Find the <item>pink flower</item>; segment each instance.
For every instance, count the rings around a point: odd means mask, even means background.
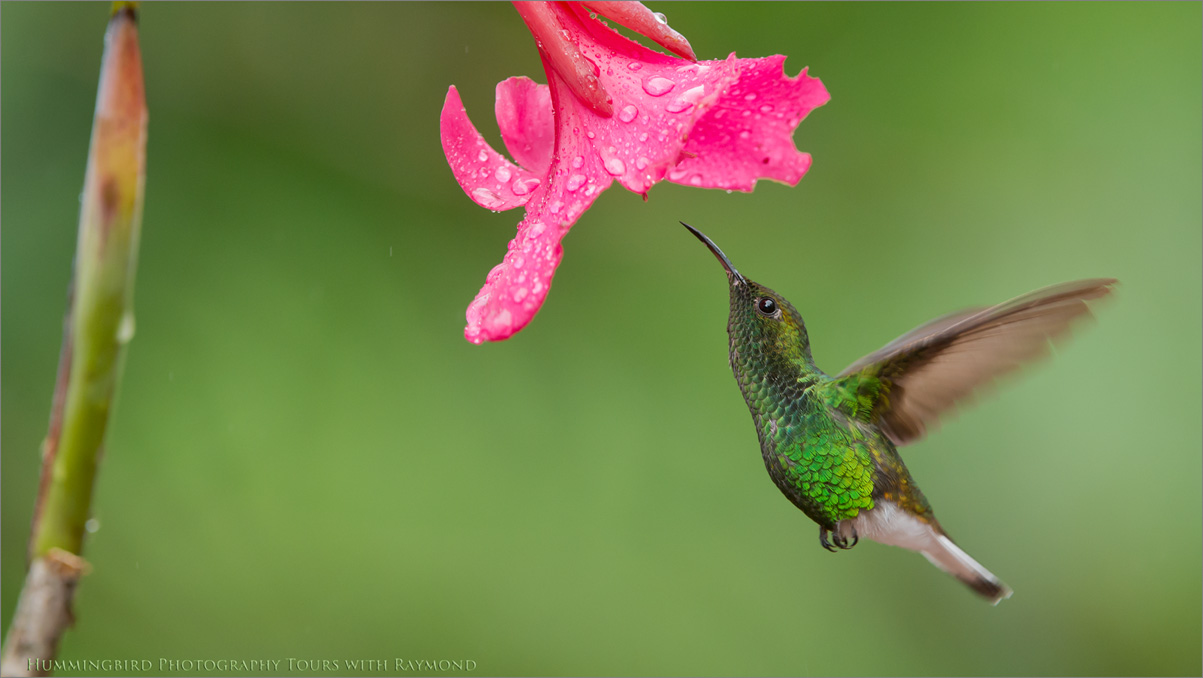
[[[469,121],[454,85],[449,89],[441,115],[441,142],[455,177],[472,201],[495,212],[525,206],[525,215],[502,263],[493,268],[467,312],[466,338],[473,343],[504,340],[524,327],[540,309],[562,256],[561,238],[612,181],[644,196],[655,183],[664,179],[682,185],[750,192],[761,177],[795,185],[809,168],[812,159],[796,149],[791,136],[803,117],[830,98],[820,81],[803,72],[793,79],[783,73],[784,56],[696,62],[688,42],[638,2],[514,2],[537,42],[549,83],[542,86],[522,76],[498,83],[495,110],[503,140],[517,166],[492,149]],[[592,14],[591,9],[642,34],[686,59],[657,53],[621,36]]]

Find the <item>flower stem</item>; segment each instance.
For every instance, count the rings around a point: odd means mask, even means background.
[[[143,205],[147,117],[135,3],[116,2],[108,25],[82,200],[73,279],[69,295],[59,367],[49,429],[42,448],[43,462],[30,544],[31,567],[5,645],[0,671],[5,675],[45,675],[50,669],[37,661],[53,659],[60,636],[72,619],[70,606],[76,582],[88,567],[80,557],[96,474],[121,369],[123,349],[133,334],[132,296]]]

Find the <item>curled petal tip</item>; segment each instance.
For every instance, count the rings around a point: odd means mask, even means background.
[[[660,45],[669,51],[691,61],[698,61],[686,38],[669,26],[663,14],[654,13],[640,2],[613,2],[591,1],[580,3],[585,7],[612,20],[621,25],[644,36]]]

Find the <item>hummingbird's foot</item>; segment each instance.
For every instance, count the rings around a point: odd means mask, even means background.
[[[836,550],[828,540],[828,536],[832,531],[823,526],[820,526],[819,533],[820,544],[825,549],[835,554]]]
[[[838,523],[836,528],[833,532],[833,541],[839,548],[847,550],[852,548],[857,545],[859,538],[858,534],[852,522],[847,520],[843,520]]]

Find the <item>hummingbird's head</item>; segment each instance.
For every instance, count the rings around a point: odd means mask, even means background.
[[[706,236],[691,226],[682,224],[706,245],[721,263],[727,274],[730,292],[730,311],[728,327],[734,349],[748,359],[755,355],[771,355],[803,359],[810,363],[809,341],[804,323],[800,315],[790,302],[772,290],[746,278],[737,271],[723,252]]]

